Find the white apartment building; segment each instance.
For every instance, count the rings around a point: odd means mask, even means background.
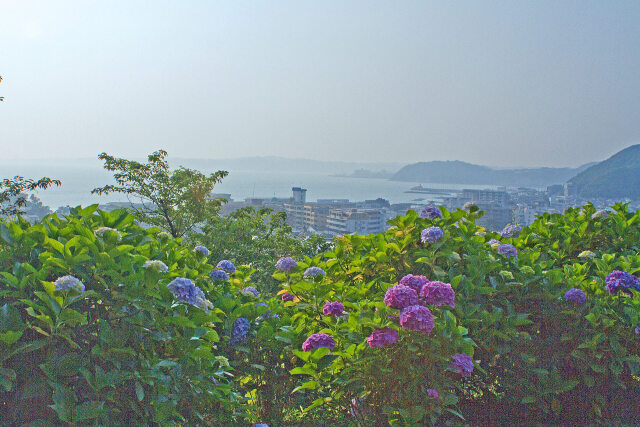
[[[356,233],[365,235],[367,234],[384,232],[386,229],[385,212],[381,209],[332,209],[327,220],[327,229],[332,233],[338,235]]]

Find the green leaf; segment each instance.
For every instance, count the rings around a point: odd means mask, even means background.
[[[135,390],[138,401],[142,401],[144,398],[145,394],[144,389],[141,384],[137,381],[135,383]]]
[[[74,413],[73,420],[77,422],[96,418],[101,416],[105,412],[104,407],[104,401],[88,401],[90,402],[85,402],[75,407]]]

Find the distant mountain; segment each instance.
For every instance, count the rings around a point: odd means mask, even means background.
[[[535,168],[505,169],[499,169],[457,161],[432,161],[411,164],[404,167],[392,176],[391,180],[421,183],[481,184],[490,185],[523,186],[543,187],[548,185],[564,183],[570,178],[590,166],[590,164],[575,168],[551,168],[547,167]]]
[[[338,174],[350,174],[359,169],[366,169],[375,172],[385,170],[396,171],[402,167],[402,163],[383,162],[385,163],[363,162],[329,161],[324,161],[300,158],[289,158],[272,156],[252,157],[224,159],[169,158],[170,166],[183,166],[203,171],[207,171],[220,169],[230,171],[249,171],[258,170],[272,172],[315,173]]]
[[[603,162],[598,163],[588,168],[569,180],[576,185],[579,196],[587,198],[597,198],[618,199],[623,198],[640,199],[640,143],[622,150]]]

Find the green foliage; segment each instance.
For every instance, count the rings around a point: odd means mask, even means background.
[[[10,217],[24,213],[23,209],[26,205],[27,201],[27,196],[24,192],[29,192],[41,189],[42,190],[46,189],[53,185],[60,186],[61,181],[44,177],[38,180],[28,179],[18,176],[10,179],[3,179],[0,183],[0,216],[5,217]]]
[[[124,211],[102,212],[92,206],[84,209],[76,208],[64,219],[53,214],[34,226],[21,219],[1,224],[0,264],[2,268],[0,294],[0,419],[12,425],[33,422],[48,425],[67,423],[102,425],[176,424],[203,425],[237,422],[245,415],[240,403],[247,402],[234,379],[234,369],[226,355],[234,352],[228,344],[230,326],[238,316],[245,316],[254,324],[253,336],[267,335],[269,331],[277,328],[276,319],[256,320],[260,314],[253,301],[244,301],[235,286],[247,275],[242,267],[231,282],[213,283],[207,276],[213,267],[179,241],[165,238],[158,228],[145,229],[136,224],[133,216]],[[214,304],[207,310],[177,302],[166,286],[176,277],[190,278]],[[84,294],[58,292],[53,282],[59,277],[68,274],[78,277],[87,288]],[[143,267],[148,260],[162,260],[169,268],[164,273]],[[267,332],[255,325],[266,324]]]
[[[502,238],[475,225],[482,211],[442,211],[442,219],[422,219],[414,211],[391,221],[392,228],[378,235],[347,235],[335,240],[331,250],[319,253],[290,236],[283,217],[268,211],[243,210],[227,219],[215,219],[205,224],[205,234],[190,233],[189,239],[208,245],[212,253],[207,258],[156,228],[143,228],[126,211],[102,212],[93,207],[75,209],[64,219],[53,214],[34,226],[18,217],[0,225],[0,419],[16,424],[36,421],[48,425],[67,423],[83,424],[240,425],[263,422],[273,425],[473,425],[634,423],[640,410],[640,339],[633,332],[640,319],[640,296],[612,295],[605,290],[605,277],[615,269],[640,275],[638,213],[629,212],[625,204],[616,204],[607,218],[592,218],[593,206],[567,210],[566,214],[543,215],[516,238]],[[385,292],[408,273],[451,284],[455,292],[455,307],[427,305],[434,316],[434,328],[428,335],[405,329],[398,322],[399,311],[384,304]],[[177,302],[166,286],[175,277],[191,278],[211,303],[207,310]],[[223,257],[241,264],[228,282],[210,280],[211,265]],[[301,344],[313,333],[326,333],[336,340],[335,348],[301,352]],[[54,279],[69,274],[76,276],[87,286],[85,294],[55,291]],[[379,328],[396,329],[400,340],[388,346],[371,348],[366,339]],[[475,371],[467,378],[449,366],[455,353],[472,355]],[[421,244],[421,231],[430,226],[441,226],[445,236],[435,243]],[[250,324],[246,340],[229,341],[236,321],[243,316]],[[274,271],[275,261],[282,255],[295,256],[299,266],[288,272]],[[564,293],[573,287],[585,291],[587,303],[579,305],[563,300]],[[340,316],[323,315],[323,305],[331,300],[343,302],[346,313]],[[518,258],[500,256],[491,238],[516,246]],[[273,280],[295,299],[286,303],[271,294]],[[162,260],[170,270],[164,273],[143,267],[148,260]],[[324,269],[326,276],[304,278],[304,271],[312,265]],[[262,292],[258,297],[242,290],[250,285]],[[436,389],[439,399],[429,396],[427,389]]]
[[[167,152],[160,150],[148,155],[148,163],[144,164],[140,162],[114,157],[102,152],[98,157],[105,162],[104,166],[106,170],[114,172],[116,184],[94,189],[91,193],[106,194],[115,192],[125,194],[132,199],[132,209],[138,219],[147,224],[157,226],[171,233],[172,237],[181,237],[217,214],[221,205],[221,200],[209,197],[215,184],[219,183],[228,173],[224,171],[218,171],[207,176],[198,171],[182,167],[171,171],[166,160]],[[136,206],[133,202],[139,203],[142,207]]]

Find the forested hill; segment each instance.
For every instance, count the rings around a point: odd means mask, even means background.
[[[597,197],[613,199],[628,198],[634,199],[640,197],[640,144],[636,144],[625,149],[617,153],[608,159],[590,167],[573,177],[570,181],[577,185],[578,194],[583,197]]]
[[[544,186],[554,184],[562,184],[592,164],[584,165],[578,168],[551,168],[547,167],[535,168],[507,169],[496,169],[485,166],[477,165],[459,161],[431,161],[411,164],[404,167],[392,176],[391,180],[400,181],[434,183],[454,183],[465,184],[472,183],[476,184],[522,186]]]

